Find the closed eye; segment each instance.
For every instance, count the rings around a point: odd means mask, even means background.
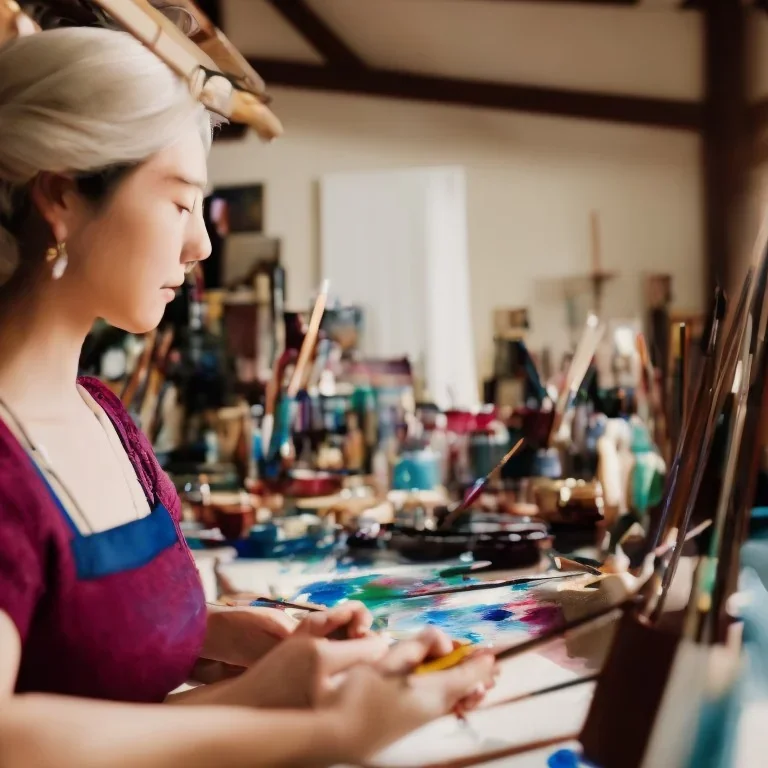
[[[176,206],[180,213],[184,213],[191,214],[192,210],[189,208],[183,205],[177,203]]]

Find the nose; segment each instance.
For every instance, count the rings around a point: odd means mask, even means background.
[[[196,210],[192,217],[187,230],[187,234],[182,252],[181,259],[183,264],[205,260],[211,255],[212,249],[212,245],[205,224],[202,211],[202,206],[196,206]]]

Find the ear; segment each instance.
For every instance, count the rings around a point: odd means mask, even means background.
[[[56,242],[65,242],[75,228],[75,221],[79,207],[79,198],[74,180],[66,176],[59,174],[43,172],[36,177],[32,184],[31,197],[39,213],[48,224]]]

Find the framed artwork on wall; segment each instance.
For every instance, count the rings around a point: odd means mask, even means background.
[[[262,233],[264,229],[263,213],[264,199],[264,184],[259,184],[215,188],[210,197],[210,219],[220,236],[224,237],[230,234],[247,233]]]

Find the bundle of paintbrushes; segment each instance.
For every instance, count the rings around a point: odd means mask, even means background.
[[[324,280],[314,306],[310,319],[292,374],[285,390],[279,394],[280,382],[284,369],[293,358],[293,351],[287,351],[281,359],[275,363],[275,373],[268,388],[266,405],[262,428],[262,440],[266,455],[263,470],[266,476],[273,479],[293,463],[295,456],[292,439],[292,427],[296,397],[302,382],[307,374],[311,357],[315,349],[328,296],[329,282]]]
[[[744,539],[754,491],[760,448],[759,426],[767,395],[768,356],[765,343],[768,319],[763,309],[768,285],[768,224],[764,225],[755,248],[755,264],[745,280],[739,300],[727,320],[728,334],[718,346],[722,301],[716,300],[699,375],[690,378],[692,390],[681,407],[683,425],[674,456],[661,518],[649,541],[654,565],[621,600],[605,604],[517,646],[497,653],[497,659],[510,658],[544,643],[550,638],[609,615],[620,614],[580,737],[584,759],[603,768],[687,768],[693,747],[690,733],[695,732],[701,708],[713,693],[716,679],[720,688],[740,651],[728,604],[736,589],[740,546]],[[711,535],[705,556],[700,560],[682,625],[669,622],[672,617],[665,609],[679,583],[675,578],[686,544],[709,525]],[[709,500],[709,520],[694,528],[693,511],[702,489],[702,478],[711,456],[716,425],[722,421],[728,399],[733,399],[726,426],[727,448],[723,467],[718,468],[719,493]],[[440,763],[445,766],[469,766],[572,740],[575,734],[565,731],[561,737],[518,744]],[[473,650],[462,647],[440,665],[464,659]],[[608,575],[594,579],[596,589],[616,579]]]
[[[768,281],[767,232],[764,226],[755,248],[755,267],[748,273],[719,358],[716,354],[719,302],[715,307],[706,353],[690,407],[686,402],[684,423],[657,537],[675,536],[677,543],[643,590],[641,604],[622,618],[581,736],[585,757],[607,768],[644,768],[686,765],[692,744],[684,735],[690,732],[709,693],[709,671],[739,652],[729,631],[732,620],[725,606],[736,588],[738,553],[744,534],[756,478],[757,430],[766,390],[766,365],[764,301]],[[722,471],[719,497],[708,512],[714,522],[708,556],[701,560],[689,602],[687,620],[682,628],[670,624],[663,611],[673,586],[686,538],[692,529],[692,513],[701,489],[702,476],[709,461],[716,424],[731,393],[736,392],[736,405],[731,410],[725,466]],[[626,699],[627,691],[632,691],[632,718],[619,712],[618,702]]]

